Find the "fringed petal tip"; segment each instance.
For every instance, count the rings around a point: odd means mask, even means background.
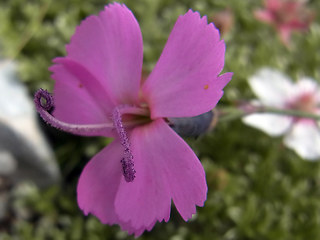
[[[139,237],[146,231],[150,232],[153,229],[157,222],[161,223],[165,222],[166,224],[170,219],[170,213],[168,216],[162,219],[155,219],[148,225],[136,228],[134,227],[133,226],[132,222],[120,222],[119,225],[122,231],[125,231],[129,234],[127,235],[131,235],[133,234],[135,238],[138,238]],[[183,220],[187,222],[191,220],[194,215],[196,215],[196,207],[195,205],[194,211],[189,213],[189,215],[187,216],[182,217]],[[203,207],[205,201],[203,201],[203,203],[199,205],[196,206],[200,207]]]
[[[133,234],[135,238],[137,238],[141,236],[145,231],[151,231],[156,223],[157,221],[158,220],[154,220],[151,224],[138,228],[133,228],[131,223],[127,223],[125,222],[119,223],[121,230],[125,231],[129,234],[127,235],[131,235]]]
[[[114,2],[106,5],[105,4],[104,11],[107,11],[105,10],[110,11],[119,10],[122,11],[127,11],[131,13],[132,15],[133,16],[134,16],[131,10],[123,3]],[[100,12],[100,13],[101,14],[103,11]]]
[[[189,9],[188,12],[178,18],[191,17],[195,18],[194,19],[194,21],[198,21],[202,24],[207,25],[207,27],[211,28],[215,33],[217,36],[219,40],[220,37],[220,31],[215,25],[213,22],[209,22],[208,24],[208,20],[206,15],[202,16],[201,15],[198,11],[194,11],[191,9]],[[222,40],[221,40],[221,41],[225,42]]]
[[[133,225],[131,221],[127,222],[119,220],[119,216],[116,217],[118,218],[117,222],[107,220],[107,221],[103,218],[99,218],[100,214],[94,211],[88,211],[84,209],[80,208],[83,211],[84,215],[89,216],[87,215],[91,214],[95,216],[100,220],[102,224],[114,225],[118,225],[121,229],[123,231],[127,232],[128,235],[134,235],[135,239],[139,237],[146,231],[150,232],[153,229],[157,222],[161,223],[165,222],[166,224],[170,219],[170,214],[169,216],[162,219],[155,219],[148,225],[137,227],[133,227]],[[193,212],[190,212],[189,215],[182,217],[183,220],[187,222],[191,220],[191,219],[196,213],[196,207],[195,207]],[[197,205],[199,207],[203,207],[204,205],[204,201],[203,204]]]
[[[221,40],[219,31],[212,23],[208,24],[206,16],[201,18],[199,13],[190,10],[184,15],[179,17],[175,24],[162,53],[155,67],[149,77],[142,86],[142,90],[151,110],[151,118],[156,119],[162,117],[190,117],[199,115],[208,111],[215,107],[222,95],[221,87],[226,85],[219,82],[219,76],[224,66],[225,48],[225,42]],[[229,78],[232,75],[225,75]],[[226,79],[227,82],[231,79]],[[176,96],[179,92],[179,97]]]
[[[217,85],[216,83],[217,87],[218,88],[222,90],[231,80],[234,74],[233,72],[228,72],[221,74],[218,78]]]

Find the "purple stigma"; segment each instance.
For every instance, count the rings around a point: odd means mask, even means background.
[[[118,107],[116,107],[113,112],[112,115],[114,126],[116,129],[120,139],[121,144],[124,148],[124,156],[121,160],[123,173],[124,177],[127,182],[132,182],[135,178],[135,174],[136,172],[134,168],[133,156],[130,147],[130,145],[128,137],[124,127],[122,123],[121,114]]]
[[[52,112],[54,108],[54,104],[52,95],[46,90],[45,90],[41,88],[35,93],[34,101],[36,105],[37,110],[41,108],[42,109],[48,112]]]
[[[54,99],[52,95],[48,91],[43,89],[39,89],[35,94],[34,99],[35,105],[38,112],[44,121],[48,124],[60,130],[74,134],[80,135],[91,136],[89,135],[97,136],[101,135],[105,132],[110,132],[113,127],[113,123],[97,124],[75,124],[64,122],[56,118],[51,114],[54,109]]]

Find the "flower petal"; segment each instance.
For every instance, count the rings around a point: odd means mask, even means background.
[[[134,181],[129,184],[122,178],[115,202],[116,211],[120,219],[124,222],[130,222],[133,228],[139,229],[149,227],[157,221],[169,221],[171,198],[184,220],[188,220],[196,210],[195,204],[202,207],[206,199],[207,187],[203,168],[199,160],[190,148],[161,118],[149,124],[141,127],[134,128],[130,137],[136,172],[136,177]]]
[[[291,95],[293,90],[293,84],[289,78],[280,72],[276,70],[268,68],[262,68],[258,73],[251,77],[248,81],[250,86],[253,91],[258,97],[262,102],[264,104],[268,106],[283,107],[285,106],[286,102]]]
[[[78,205],[87,216],[90,213],[96,216],[103,224],[119,224],[122,230],[128,231],[128,234],[135,234],[136,237],[140,236],[146,229],[150,232],[156,221],[154,221],[147,226],[137,228],[133,227],[131,223],[120,220],[115,210],[114,204],[117,191],[118,191],[120,182],[123,177],[121,163],[120,161],[123,155],[123,149],[119,140],[114,140],[114,141],[92,158],[83,171],[78,182],[77,193]]]
[[[287,26],[283,25],[285,26],[279,26],[278,29],[281,41],[286,45],[289,45],[291,36],[292,29]]]
[[[71,39],[71,43],[67,47],[67,58],[72,59],[86,67],[100,82],[113,100],[120,104],[134,104],[138,99],[141,76],[143,55],[143,50],[142,37],[139,25],[131,11],[123,4],[114,3],[106,6],[104,10],[97,16],[91,16],[82,22]]]
[[[319,160],[320,156],[320,131],[318,127],[314,121],[310,120],[301,120],[294,124],[292,129],[287,135],[284,140],[285,145],[293,150],[299,155],[303,158],[307,160]]]
[[[50,68],[53,73],[52,77],[55,81],[54,92],[54,104],[55,108],[53,113],[55,117],[61,121],[74,124],[92,124],[107,123],[112,121],[108,117],[114,107],[114,105],[106,93],[97,79],[88,72],[84,67],[73,61],[63,58],[58,58],[53,62],[57,63]]]
[[[270,135],[271,136],[278,136],[284,134],[290,127],[293,121],[291,117],[284,116],[280,116],[275,114],[261,113],[257,114],[252,114],[248,116],[247,116],[242,119],[244,123],[252,127],[257,128]]]
[[[271,12],[266,10],[257,10],[253,12],[255,13],[254,14],[255,18],[259,20],[267,23],[271,23],[275,21],[275,19]]]
[[[223,93],[222,89],[232,77],[232,72],[218,77],[224,65],[225,43],[220,38],[219,32],[212,23],[208,25],[206,17],[200,18],[199,13],[189,10],[185,15],[179,17],[171,33],[164,49],[154,69],[144,84],[142,89],[144,96],[150,107],[151,111],[151,118],[154,119],[161,117],[187,117],[199,115],[211,110],[217,104]]]
[[[294,106],[301,106],[302,110],[317,113],[319,113],[320,93],[320,89],[317,82],[313,79],[308,77],[302,77],[304,78],[300,78],[294,86],[294,90],[290,99],[290,103],[288,103]]]
[[[136,238],[143,234],[143,233],[145,230],[150,231],[151,231],[151,230],[157,221],[155,219],[155,221],[150,224],[150,225],[146,227],[144,226],[138,229],[137,229],[133,227],[132,227],[131,223],[121,223],[120,225],[121,229],[127,231],[129,235],[133,233]]]
[[[123,154],[123,150],[119,140],[115,140],[92,158],[83,171],[78,182],[77,193],[78,205],[86,215],[91,213],[101,220],[101,222],[105,224],[116,224],[120,223],[117,214],[115,213],[114,202],[121,178],[122,178],[122,167],[120,161]]]
[[[282,0],[278,1],[280,0],[265,0],[264,3],[264,4],[267,10],[268,8],[269,12],[271,9],[271,11],[275,11],[282,7],[282,6],[284,2]]]
[[[312,78],[308,77],[304,77],[300,79],[299,79],[296,84],[295,87],[295,95],[300,96],[298,95],[307,94],[313,94],[318,101],[320,94],[320,89],[318,84],[317,81]]]

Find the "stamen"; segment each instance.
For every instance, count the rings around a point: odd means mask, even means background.
[[[56,128],[73,134],[82,135],[101,135],[102,132],[108,130],[113,129],[113,123],[99,124],[87,124],[83,125],[77,124],[72,124],[60,121],[50,114],[54,108],[54,103],[53,96],[47,91],[43,89],[39,89],[35,94],[34,100],[37,110],[44,121],[51,126]]]
[[[130,147],[130,143],[126,132],[124,127],[122,123],[121,114],[118,107],[116,107],[113,112],[112,115],[113,121],[121,142],[121,144],[124,148],[124,158],[122,158],[121,162],[122,164],[123,174],[127,182],[131,182],[134,180],[136,171],[135,171],[134,167],[133,156]]]
[[[140,107],[139,108],[135,106],[125,105],[120,105],[122,106],[118,106],[118,108],[120,115],[123,114],[130,114],[142,116],[150,116],[150,112],[149,109]]]

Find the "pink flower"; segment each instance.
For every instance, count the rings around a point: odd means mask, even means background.
[[[308,29],[310,25],[314,18],[314,13],[305,7],[305,1],[295,0],[265,0],[265,10],[256,10],[254,13],[257,19],[270,24],[274,26],[277,30],[283,43],[287,45],[290,41],[291,32],[296,31],[304,31]]]
[[[310,78],[299,79],[295,85],[288,77],[277,71],[269,68],[264,68],[249,79],[249,83],[253,91],[259,98],[259,105],[285,109],[297,110],[315,114],[320,113],[320,89],[316,82]],[[243,119],[244,123],[259,129],[272,136],[279,136],[285,134],[284,144],[295,151],[300,156],[308,160],[316,160],[320,158],[320,130],[316,121],[311,119],[294,117],[267,113],[260,113],[258,114],[251,114]]]
[[[56,58],[51,69],[55,82],[53,98],[42,89],[36,93],[35,100],[39,113],[50,125],[78,135],[114,137],[114,141],[91,159],[84,169],[80,177],[77,190],[79,207],[87,214],[91,213],[100,219],[104,224],[119,224],[122,229],[139,236],[146,230],[150,230],[157,221],[169,221],[172,200],[184,220],[189,220],[196,211],[196,206],[203,206],[206,199],[207,189],[204,170],[198,158],[187,144],[166,123],[168,117],[190,117],[202,114],[214,108],[223,94],[222,90],[232,77],[232,72],[219,76],[224,64],[225,45],[213,23],[208,25],[206,17],[200,18],[199,13],[190,10],[178,19],[171,33],[163,51],[154,69],[146,80],[141,84],[143,52],[142,37],[138,23],[130,10],[124,5],[116,3],[107,6],[96,16],[90,16],[80,24],[66,49],[67,57]]]

